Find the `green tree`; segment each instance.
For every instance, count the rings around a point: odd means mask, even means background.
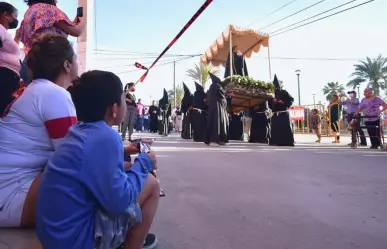
[[[220,71],[219,68],[220,67],[216,67],[211,64],[206,65],[201,62],[199,62],[199,65],[195,63],[195,67],[186,71],[187,75],[193,79],[194,81],[198,81],[204,88],[207,82],[210,78],[209,73],[210,72],[215,75],[218,76]]]
[[[384,57],[380,54],[376,59],[372,59],[367,57],[365,61],[361,61],[357,64],[354,65],[355,69],[351,76],[354,77],[352,80],[347,83],[347,87],[351,87],[354,89],[358,87],[365,82],[367,83],[367,87],[371,87],[374,91],[376,95],[380,95],[380,90],[387,90],[387,57]]]
[[[181,84],[180,84],[176,86],[176,103],[177,105],[181,105],[181,103],[184,93],[184,89]],[[174,104],[174,89],[171,89],[167,91],[168,95],[169,101],[173,106]]]
[[[338,82],[330,82],[326,84],[322,90],[324,95],[326,95],[326,100],[330,101],[332,99],[332,95],[337,94],[345,93],[344,92],[344,86]]]

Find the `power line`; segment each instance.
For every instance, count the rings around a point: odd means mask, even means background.
[[[364,2],[362,3],[340,11],[334,13],[323,17],[301,25],[295,27],[284,31],[282,32],[277,33],[271,36],[272,37],[297,29],[302,27],[316,22],[333,16],[347,11],[361,6],[372,2],[376,0],[370,0],[366,2]]]
[[[296,57],[277,57],[273,56],[275,57],[270,57],[270,59],[285,60],[299,60],[316,61],[358,61],[363,59],[357,58],[314,58]],[[268,57],[254,56],[254,58],[263,59],[268,59]]]
[[[259,21],[261,21],[265,19],[275,13],[283,9],[296,1],[298,0],[293,0],[289,2],[288,2],[280,7],[276,9],[268,14],[263,18]],[[257,20],[253,22],[246,27],[249,27],[256,23],[259,20]]]
[[[153,67],[156,67],[170,64],[174,64],[173,63],[185,60],[190,59],[194,57],[198,57],[200,55],[193,55],[195,56],[191,56],[186,58],[182,58],[169,62],[158,64]],[[135,69],[133,70],[123,71],[115,74],[121,74],[134,72],[139,71],[145,71],[141,69]]]
[[[110,68],[127,67],[134,66],[134,64],[128,64],[124,65],[111,66],[103,67],[105,68]],[[172,62],[176,61],[176,58],[166,58],[161,62],[165,63],[168,62]],[[151,61],[145,61],[140,63],[144,65],[149,64],[153,62],[153,60]],[[181,58],[184,59],[188,59],[193,57],[190,56],[185,57],[187,58]]]
[[[94,51],[95,51],[102,54],[106,53],[107,54],[121,55],[119,54],[128,55],[146,55],[158,57],[159,53],[141,52],[135,51],[117,50],[99,49],[94,49]],[[176,57],[183,56],[187,56],[187,54],[172,54],[168,53],[170,54],[165,54],[165,56],[171,56]],[[195,54],[191,54],[194,55],[199,55],[199,53]]]
[[[298,24],[314,18],[321,15],[331,11],[339,8],[354,2],[358,0],[352,0],[350,1],[345,3],[330,9],[315,15],[300,21],[292,24],[280,29],[274,31],[269,33],[272,35],[278,32],[279,31],[283,30],[296,25]]]
[[[282,21],[287,19],[293,16],[309,9],[327,0],[321,0],[300,10],[279,20],[276,21],[262,28],[258,29],[259,32],[261,30],[267,28]]]

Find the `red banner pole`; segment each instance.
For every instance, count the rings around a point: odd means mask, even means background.
[[[205,2],[191,18],[187,23],[174,38],[168,45],[155,60],[152,64],[147,70],[135,84],[135,85],[139,82],[143,82],[148,74],[148,73],[166,52],[174,45],[177,41],[188,29],[204,11],[213,1],[214,0],[206,0]]]

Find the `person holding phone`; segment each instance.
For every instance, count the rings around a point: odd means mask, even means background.
[[[83,9],[79,9],[77,12],[77,17],[72,22],[65,13],[56,6],[57,0],[23,0],[29,7],[25,14],[20,26],[16,33],[15,40],[17,42],[22,42],[24,46],[24,52],[27,54],[33,43],[43,35],[49,33],[55,33],[66,37],[69,35],[75,37],[79,37],[83,32],[86,26],[85,20],[82,18],[83,14]],[[20,74],[26,86],[30,81],[28,74],[28,70],[25,59],[23,62]]]

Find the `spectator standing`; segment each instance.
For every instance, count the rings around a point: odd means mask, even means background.
[[[19,70],[20,72],[19,49],[17,43],[13,40],[7,29],[14,29],[18,26],[18,21],[17,17],[18,13],[16,8],[10,4],[5,2],[0,2],[0,80],[0,117],[8,105],[12,102],[13,98],[13,94],[19,87],[20,83]]]
[[[358,97],[357,99],[357,96],[356,91],[350,91],[346,93],[349,95],[344,94],[340,95],[347,98],[343,102],[342,100],[341,105],[346,105],[347,107],[347,121],[349,125],[353,118],[359,107],[360,102]],[[363,146],[367,146],[367,142],[363,131],[360,127],[360,119],[357,119],[356,122],[355,128],[360,137],[361,141],[360,145]],[[357,141],[352,141],[353,144]]]
[[[331,126],[332,132],[333,130],[333,135],[335,138],[336,139],[332,142],[335,143],[340,143],[340,137],[339,120],[341,112],[340,107],[340,102],[339,97],[337,94],[333,94],[332,96],[332,100],[328,107],[330,116],[329,118],[330,120]]]
[[[138,99],[136,106],[136,131],[138,132],[142,132],[143,130],[143,122],[144,110],[144,106],[141,102],[141,99]]]
[[[127,109],[125,118],[123,122],[122,131],[122,140],[124,141],[125,139],[127,130],[128,130],[129,136],[128,140],[131,141],[132,139],[133,132],[134,126],[136,122],[136,100],[135,96],[133,92],[135,91],[134,84],[135,83],[131,82],[126,85],[124,89],[126,93],[125,97],[126,105]]]
[[[31,48],[33,43],[43,35],[49,33],[53,33],[61,35],[67,38],[68,34],[74,37],[78,37],[83,33],[86,24],[83,18],[77,16],[74,21],[71,21],[65,13],[56,6],[58,0],[23,0],[29,7],[25,14],[20,26],[16,33],[15,41],[23,43],[26,56]],[[30,83],[28,68],[26,63],[27,59],[25,57],[20,73],[23,80],[26,85]]]
[[[147,106],[145,109],[144,107],[144,115],[143,119],[144,123],[144,130],[149,131],[149,110]]]
[[[378,149],[379,146],[381,146],[381,133],[380,124],[381,126],[380,119],[380,114],[387,109],[387,103],[377,96],[375,96],[373,90],[370,88],[366,88],[364,91],[365,98],[363,98],[356,113],[357,116],[361,112],[363,112],[364,116],[372,116],[368,118],[364,118],[365,124],[367,127],[367,131],[369,135],[371,143],[371,149]]]

